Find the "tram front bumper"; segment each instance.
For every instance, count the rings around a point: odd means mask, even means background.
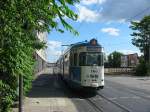
[[[97,83],[91,83],[91,87],[99,87],[99,84]]]

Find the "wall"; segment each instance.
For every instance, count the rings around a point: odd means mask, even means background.
[[[42,70],[46,68],[47,64],[46,53],[46,49],[40,49],[42,50],[37,50],[34,55],[36,60],[35,69],[35,73],[41,72]],[[37,38],[41,41],[46,43],[47,42],[47,38],[48,34],[47,32],[40,33],[42,32],[37,32]]]

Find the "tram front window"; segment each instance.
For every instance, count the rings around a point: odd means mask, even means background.
[[[81,53],[80,56],[80,66],[94,66],[92,65],[98,66],[102,66],[103,64],[103,53]]]
[[[87,54],[87,63],[86,64],[90,66],[91,65],[98,65],[98,55],[96,54]]]

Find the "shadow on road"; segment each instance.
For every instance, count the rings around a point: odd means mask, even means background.
[[[40,97],[38,98],[50,98],[60,97],[77,98],[85,98],[92,97],[96,94],[89,94],[88,92],[74,91],[67,87],[64,83],[57,75],[47,74],[42,74],[40,75],[33,81],[32,88],[27,95],[29,97],[36,98]]]
[[[43,98],[46,97],[44,98],[51,97],[63,97],[64,95],[64,93],[62,91],[62,87],[58,84],[58,80],[56,76],[51,74],[42,74],[40,75],[33,81],[32,88],[28,94],[28,95],[26,96],[35,98],[39,97]]]

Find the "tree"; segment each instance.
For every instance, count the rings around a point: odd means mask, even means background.
[[[51,32],[53,28],[54,29],[60,32],[64,32],[60,27],[58,23],[59,19],[60,20],[65,29],[69,30],[71,32],[76,35],[79,33],[71,27],[65,20],[65,18],[69,18],[73,20],[77,20],[77,15],[68,7],[75,4],[73,3],[79,2],[79,0],[20,0],[22,1],[14,0],[1,0],[0,3],[0,9],[1,7],[0,14],[0,60],[0,108],[0,112],[9,112],[11,106],[15,98],[16,98],[17,90],[18,82],[17,84],[18,76],[21,75],[25,78],[24,79],[25,82],[24,89],[26,93],[30,88],[33,74],[34,64],[35,60],[33,58],[33,53],[34,53],[36,49],[40,49],[44,47],[46,45],[42,42],[37,41],[36,32]]]
[[[121,57],[123,54],[119,52],[115,51],[113,52],[110,54],[109,54],[108,58],[108,62],[110,67],[120,67],[121,65]]]
[[[136,66],[135,71],[135,75],[140,76],[145,76],[150,75],[150,65],[147,63],[145,63],[144,56],[140,56],[139,59],[139,64]]]
[[[130,35],[133,36],[132,43],[134,45],[140,49],[140,51],[144,53],[144,58],[145,62],[150,62],[150,16],[145,16],[142,20],[137,22],[133,21],[132,20],[130,28],[135,31]]]

